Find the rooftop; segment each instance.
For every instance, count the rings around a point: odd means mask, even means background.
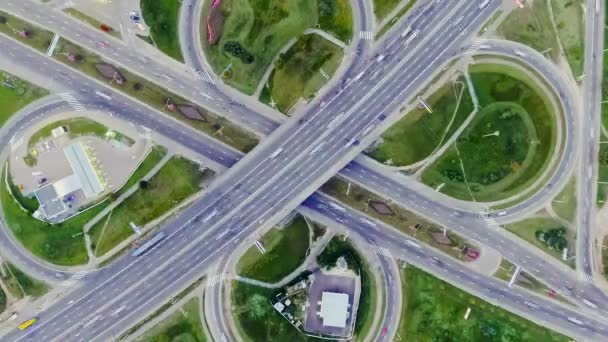
[[[342,293],[322,292],[321,306],[319,314],[322,317],[324,326],[343,328],[346,327],[346,322],[349,315],[349,295]]]

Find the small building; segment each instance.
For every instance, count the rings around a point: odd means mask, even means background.
[[[320,307],[318,314],[322,319],[324,326],[328,327],[345,328],[347,320],[349,316],[349,295],[344,293],[323,292]]]
[[[369,204],[375,211],[381,215],[391,216],[395,214],[391,207],[386,204],[385,202],[379,201],[370,201]]]
[[[47,184],[33,192],[40,204],[39,211],[40,216],[48,220],[55,218],[65,212],[72,207],[71,203],[75,197],[83,197],[87,199],[100,195],[105,190],[90,159],[83,145],[79,143],[75,143],[69,145],[64,148],[64,152],[73,173],[53,183]]]

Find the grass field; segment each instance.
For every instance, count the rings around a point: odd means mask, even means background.
[[[608,198],[608,143],[601,143],[600,146],[600,150],[598,176],[598,182],[597,203],[601,208],[605,203]],[[608,142],[608,138],[603,138],[606,139]]]
[[[573,222],[575,217],[577,204],[576,185],[576,178],[573,177],[566,185],[560,193],[552,202],[552,206],[556,214],[563,219],[569,222]]]
[[[0,71],[0,102],[3,106],[0,106],[0,127],[16,112],[30,103],[44,96],[48,95],[48,91],[24,80],[18,78],[4,71]]]
[[[133,173],[129,178],[123,187],[116,192],[114,196],[117,197],[129,189],[138,182],[159,163],[166,154],[167,150],[164,146],[154,145],[146,157],[139,166]]]
[[[205,24],[201,26],[203,48],[209,62],[216,74],[220,74],[230,65],[230,70],[226,82],[236,88],[248,94],[253,94],[264,73],[277,54],[291,39],[299,37],[308,28],[312,28],[319,24],[320,29],[325,29],[342,39],[352,36],[352,14],[350,8],[346,9],[348,2],[344,0],[277,0],[273,1],[263,0],[223,0],[221,4],[221,11],[224,16],[223,33],[217,43],[211,47],[207,40],[207,29]],[[229,45],[238,46],[239,53],[231,52]],[[208,12],[211,1],[207,1],[204,14]]]
[[[550,218],[531,218],[519,222],[506,225],[505,228],[516,235],[532,244],[548,254],[573,267],[573,260],[567,262],[562,260],[562,252],[560,251],[550,249],[545,243],[537,239],[535,234],[537,230],[545,230],[562,227],[560,223]],[[571,250],[575,244],[575,232],[567,230],[566,237],[568,241],[568,245]]]
[[[464,79],[460,77],[456,82],[447,84],[430,96],[427,101],[433,110],[431,115],[424,109],[417,108],[408,113],[400,120],[394,124],[382,134],[382,142],[369,155],[374,159],[385,164],[390,159],[391,165],[400,166],[410,165],[427,157],[436,149],[440,147],[445,140],[449,139],[473,111],[473,103]]]
[[[403,341],[482,341],[486,342],[495,341],[569,341],[568,337],[558,334],[465,292],[409,264],[402,274],[404,305],[398,333]],[[471,307],[471,312],[467,320],[462,319],[467,309]]]
[[[118,31],[114,28],[107,25],[88,15],[73,8],[67,8],[62,11],[77,19],[87,23],[95,28],[100,29],[101,25],[103,24],[110,28],[110,31],[101,31],[120,39],[121,36],[120,31]]]
[[[4,292],[0,287],[0,314],[3,313],[6,308],[7,302],[6,294]]]
[[[67,266],[84,264],[88,261],[83,234],[83,226],[107,205],[107,201],[59,224],[54,225],[34,219],[29,213],[22,210],[9,192],[5,180],[6,169],[2,175],[2,181],[0,187],[0,198],[6,223],[16,238],[21,244],[35,255],[44,260],[54,264]]]
[[[47,30],[41,28],[35,25],[33,25],[21,19],[11,15],[4,11],[0,11],[0,17],[3,17],[7,19],[6,23],[0,25],[0,33],[4,34],[25,44],[41,52],[46,53],[52,39],[53,33]],[[27,31],[27,36],[20,34]]]
[[[584,35],[585,29],[584,21],[585,15],[583,11],[584,0],[551,0],[555,22],[559,39],[562,45],[573,75],[574,77],[578,77],[583,73],[584,53],[584,45],[585,39]]]
[[[22,298],[25,296],[30,296],[36,298],[45,294],[49,291],[49,287],[43,282],[32,278],[13,265],[5,261],[1,266],[6,273],[6,277],[2,277],[2,280],[14,297],[18,298]]]
[[[451,148],[423,173],[421,181],[434,188],[445,182],[441,192],[460,199],[468,200],[493,201],[506,198],[527,187],[542,175],[555,151],[556,129],[556,116],[549,101],[530,77],[520,71],[505,66],[478,64],[470,68],[471,76],[482,108],[480,112]]]
[[[373,315],[377,305],[377,284],[368,265],[359,252],[355,249],[350,240],[345,241],[343,236],[334,236],[321,253],[316,257],[320,266],[334,266],[338,257],[344,257],[351,269],[360,276],[361,286],[361,291],[354,330],[355,340],[363,340],[368,334],[373,324]]]
[[[170,57],[182,62],[184,61],[180,48],[178,32],[178,23],[181,1],[175,0],[141,0],[140,4],[142,12],[143,19],[150,29],[150,34],[155,46]]]
[[[142,342],[206,342],[207,339],[203,330],[199,307],[200,303],[198,298],[193,298],[187,302],[179,309],[157,324],[135,341]]]
[[[142,187],[130,196],[92,227],[90,231],[93,248],[98,256],[103,255],[134,233],[130,225],[130,221],[140,227],[162,215],[193,194],[199,191],[201,182],[212,175],[212,171],[207,169],[203,171],[199,170],[199,165],[182,157],[174,156],[149,180],[146,187]]]
[[[383,19],[393,10],[400,4],[402,0],[373,0],[373,11],[376,18],[380,21]]]
[[[443,228],[393,203],[390,203],[385,199],[376,195],[369,191],[351,183],[351,187],[348,197],[346,194],[348,184],[345,180],[335,177],[322,186],[321,191],[329,195],[359,211],[364,212],[368,215],[397,229],[403,233],[407,234],[455,258],[462,258],[461,249],[466,246],[474,246],[476,245],[468,241],[448,230],[447,232],[448,238],[452,241],[451,245],[440,244],[433,238],[433,234],[443,234]],[[369,201],[374,202],[374,201],[386,203],[395,214],[393,215],[381,215],[369,206]],[[416,230],[413,228],[418,224],[422,225],[420,229]]]
[[[269,80],[260,97],[261,101],[268,104],[273,100],[276,104],[276,108],[286,114],[292,106],[301,98],[308,100],[312,99],[316,93],[327,81],[321,73],[321,70],[331,77],[339,66],[343,56],[342,49],[319,35],[315,34],[301,35],[294,45],[279,57],[279,61],[275,64],[275,68],[270,75]]]
[[[256,246],[251,246],[240,259],[236,266],[237,272],[239,275],[271,283],[276,283],[292,272],[304,262],[309,245],[309,229],[305,221],[302,217],[298,217],[292,224],[283,229],[273,228],[259,240],[267,251],[263,255]]]
[[[531,5],[527,5],[522,9],[515,9],[498,28],[497,33],[507,39],[521,43],[529,46],[540,52],[548,51],[549,55],[555,60],[559,55],[559,50],[558,39],[553,28],[547,1],[533,1]]]

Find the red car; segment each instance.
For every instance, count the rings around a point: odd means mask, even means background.
[[[551,289],[549,289],[548,292],[548,296],[551,298],[555,298],[557,294],[557,292],[555,290]]]
[[[104,24],[101,24],[100,27],[101,30],[105,32],[110,32],[112,29],[108,26]]]
[[[470,247],[465,247],[465,251],[464,251],[467,256],[475,260],[480,256],[480,252]]]
[[[388,328],[384,327],[381,332],[381,336],[384,337],[387,335],[387,329]]]

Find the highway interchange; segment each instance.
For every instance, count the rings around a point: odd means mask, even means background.
[[[263,144],[237,163],[242,156],[209,138],[196,134],[196,138],[184,127],[161,116],[147,126],[179,141],[218,163],[231,168],[209,191],[208,195],[163,229],[176,234],[143,260],[132,260],[125,256],[111,266],[90,276],[85,285],[65,299],[67,313],[58,317],[57,304],[42,314],[42,324],[25,337],[30,340],[65,337],[77,327],[74,317],[87,317],[89,322],[98,319],[94,329],[89,329],[75,340],[100,340],[118,333],[137,321],[139,313],[146,312],[187,282],[181,278],[167,284],[154,282],[147,284],[133,297],[125,298],[135,281],[142,278],[141,273],[126,271],[131,269],[146,270],[154,266],[155,273],[148,274],[146,278],[170,279],[169,274],[180,274],[193,281],[220,253],[221,249],[263,227],[268,228],[303,201],[329,177],[356,156],[367,143],[372,141],[382,129],[382,116],[387,117],[429,79],[431,74],[452,56],[459,53],[467,35],[461,35],[449,25],[451,19],[464,16],[469,25],[463,27],[464,32],[475,32],[500,3],[495,1],[480,12],[475,3],[455,2],[448,7],[427,12],[416,24],[424,32],[414,51],[424,51],[423,57],[411,53],[403,58],[397,54],[413,51],[398,51],[398,32],[385,40],[386,61],[381,65],[370,64],[364,77],[350,83],[336,95],[330,93],[323,108],[316,105],[279,127],[270,115],[250,116],[246,107],[233,106],[243,110],[242,118],[254,117],[257,123],[248,123],[249,127],[260,127],[258,134],[274,133],[264,140]],[[430,218],[478,241],[488,242],[500,235],[513,244],[497,248],[513,261],[529,259],[547,275],[538,277],[556,288],[567,278],[576,282],[576,276],[539,257],[515,252],[522,243],[501,230],[487,231],[487,222],[476,213],[468,213],[462,218],[451,217],[454,209],[432,200],[433,209],[419,209],[427,201],[394,182],[384,195],[403,198],[404,207],[435,214]],[[459,284],[477,294],[497,292],[514,298],[512,310],[530,315],[522,300],[515,300],[517,291],[505,288],[504,283],[487,278],[482,286],[446,257],[443,267],[419,260],[420,266],[437,274],[450,270],[450,282]],[[403,236],[388,238],[397,232],[384,228],[376,243],[403,253],[403,258],[416,264],[421,255],[433,255],[438,253],[425,249],[417,255],[418,249],[404,243],[393,246],[394,241],[405,241]],[[543,303],[544,320],[555,322],[568,332],[579,329],[578,335],[590,337],[605,333],[603,324],[586,324],[583,329],[564,322],[565,316],[551,314],[560,309]],[[145,113],[149,108],[116,93],[112,95],[116,101],[129,104],[128,115],[122,107],[113,110],[116,114],[122,113],[132,121],[143,122],[151,117]],[[55,63],[70,79],[83,84],[79,92],[83,100],[101,86]],[[357,230],[364,236],[370,236],[369,229],[356,229],[366,226],[353,224],[362,215],[347,209],[347,214],[325,212],[326,216],[347,220],[349,228]],[[373,171],[354,162],[340,173],[369,187],[368,178],[353,170]],[[553,184],[558,184],[568,175],[573,153],[564,153],[566,162],[559,163],[563,170],[555,172]],[[600,305],[605,304],[605,295],[582,283],[580,291]],[[358,119],[329,129],[333,118],[330,114],[343,112]],[[318,194],[304,202],[304,208],[324,212],[313,200],[328,201]],[[115,320],[106,320],[118,306],[117,302],[130,308]],[[546,188],[534,196],[549,198],[560,189]],[[315,155],[310,154],[312,147],[324,140],[327,148]],[[14,50],[24,49],[9,39],[1,37],[3,46],[13,46]],[[158,260],[179,260],[165,267],[158,267]],[[95,299],[84,292],[95,287],[88,284],[98,285]],[[531,63],[547,76],[542,68],[549,67],[546,63]],[[359,147],[348,144],[354,137],[362,141]],[[43,58],[32,52],[28,52],[32,61]],[[371,124],[375,127],[366,137],[362,134]],[[354,78],[357,71],[346,72],[345,78]],[[282,147],[282,151],[273,159],[268,156]],[[90,105],[109,106],[98,99]],[[196,220],[208,220],[204,230]],[[99,308],[94,312],[85,312],[90,305]],[[101,287],[112,276],[112,286]],[[442,37],[440,42],[429,40],[431,36]],[[22,63],[27,63],[20,53],[16,55]],[[567,95],[563,105],[568,116]],[[495,52],[509,54],[513,51],[507,49]],[[417,58],[425,58],[423,63],[413,63]],[[551,83],[555,88],[560,86],[560,80]],[[209,105],[200,97],[196,103]],[[559,93],[569,93],[570,89],[560,89]],[[514,216],[520,208],[511,208]],[[204,149],[199,146],[202,139],[205,143]],[[37,114],[43,116],[46,107]],[[277,171],[284,177],[273,176]],[[213,234],[218,238],[205,239]],[[482,232],[488,236],[474,236]],[[571,150],[577,146],[571,141]],[[210,152],[208,146],[217,148]],[[293,134],[300,131],[306,135]]]

